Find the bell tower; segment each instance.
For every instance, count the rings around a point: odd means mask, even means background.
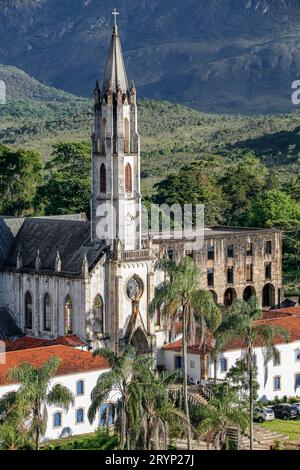
[[[92,242],[96,243],[105,240],[112,248],[118,246],[125,250],[141,250],[141,203],[140,180],[140,138],[138,133],[137,118],[136,88],[133,82],[129,88],[125,67],[118,27],[116,19],[118,12],[114,11],[115,21],[103,83],[101,87],[97,81],[94,93],[94,131],[92,137],[92,193],[91,234]]]

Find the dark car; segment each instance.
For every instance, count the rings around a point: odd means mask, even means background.
[[[286,420],[293,419],[297,418],[299,416],[299,412],[297,406],[292,405],[288,404],[277,404],[279,405],[274,405],[272,408],[275,415],[275,418],[280,419]]]

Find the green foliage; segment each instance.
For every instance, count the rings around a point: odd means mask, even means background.
[[[26,216],[35,214],[33,206],[34,199],[38,185],[41,184],[42,178],[41,172],[42,166],[40,155],[36,152],[25,150],[16,150],[10,149],[4,145],[0,145],[0,192],[1,196],[0,205],[0,213],[5,215]]]
[[[226,212],[226,221],[228,225],[232,225],[245,226],[249,225],[249,215],[253,201],[262,193],[266,183],[266,177],[268,173],[267,169],[261,164],[254,154],[245,152],[237,155],[232,155],[233,162],[227,166],[223,177],[220,182],[223,188],[224,193],[228,201],[228,209]]]
[[[236,361],[234,367],[233,365],[227,374],[226,378],[237,393],[241,404],[246,403],[249,399],[249,381],[247,364],[244,359],[240,359]],[[259,384],[257,381],[257,376],[258,372],[257,367],[253,364],[253,381],[252,385],[253,389],[253,399],[256,400],[258,396]]]
[[[54,215],[76,213],[84,213],[89,214],[90,210],[91,178],[90,174],[91,156],[90,146],[84,142],[78,143],[62,143],[56,144],[53,148],[52,159],[45,166],[46,175],[44,184],[38,190],[36,198],[36,204],[40,211],[48,215]]]
[[[54,357],[46,362],[42,367],[38,368],[33,367],[30,363],[24,363],[16,368],[10,369],[7,376],[10,381],[21,384],[17,394],[18,399],[28,411],[28,415],[25,420],[28,431],[28,435],[34,437],[35,446],[35,450],[38,450],[40,445],[40,436],[45,433],[47,424],[47,417],[46,406],[53,405],[61,407],[67,411],[70,404],[74,402],[74,397],[67,387],[58,384],[49,389],[50,383],[58,369],[60,360]]]
[[[93,435],[78,437],[67,438],[62,440],[58,443],[53,443],[49,445],[45,445],[42,449],[47,451],[52,450],[91,450],[115,450],[118,446],[118,437],[114,435],[107,435],[106,431],[102,429],[98,429]]]
[[[228,441],[227,432],[227,428],[231,426],[236,426],[244,431],[247,429],[249,422],[247,414],[241,404],[237,393],[235,389],[231,388],[227,383],[213,386],[213,397],[209,402],[207,406],[203,407],[203,418],[198,427],[199,435],[205,439],[209,448],[211,447],[216,450],[229,450],[230,446]]]
[[[285,229],[295,228],[300,226],[300,203],[292,199],[292,197],[284,192],[279,190],[270,190],[265,192],[253,203],[250,215],[250,218],[252,225]]]
[[[178,204],[182,206],[185,204],[204,204],[205,208],[205,223],[212,225],[216,225],[223,221],[224,205],[224,200],[221,187],[218,184],[218,176],[220,172],[222,162],[222,158],[218,157],[211,157],[207,160],[203,160],[184,167],[176,174],[169,175],[166,179],[155,185],[156,193],[153,199],[156,204]]]

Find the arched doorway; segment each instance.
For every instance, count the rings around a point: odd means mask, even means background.
[[[229,288],[225,291],[224,298],[224,306],[225,308],[229,308],[232,304],[235,299],[236,299],[237,295],[235,289],[231,288]]]
[[[148,341],[145,334],[142,329],[139,326],[134,333],[131,340],[131,345],[141,354],[147,354],[150,352],[149,347]]]
[[[218,298],[216,292],[213,290],[208,291],[210,292],[213,298],[214,303],[217,305],[218,303]]]
[[[269,283],[264,286],[262,294],[263,307],[271,307],[275,306],[275,289],[273,285]]]
[[[247,286],[244,291],[243,296],[243,300],[245,301],[249,301],[251,297],[255,296],[256,294],[255,288],[252,286]]]

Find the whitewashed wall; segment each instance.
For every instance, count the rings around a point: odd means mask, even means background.
[[[200,356],[195,354],[189,354],[188,357],[188,374],[192,375],[193,376],[195,380],[200,380],[201,376],[201,371]],[[166,369],[171,371],[175,370],[175,360],[176,356],[180,356],[183,355],[179,352],[172,351],[168,350],[164,350],[163,352],[164,364],[166,368]]]
[[[100,419],[100,413],[99,411],[93,424],[89,423],[87,415],[88,410],[91,403],[90,396],[92,390],[96,384],[98,377],[107,370],[102,370],[55,377],[51,383],[51,387],[56,384],[61,384],[67,387],[75,396],[75,402],[74,406],[70,406],[69,411],[67,412],[58,407],[47,407],[48,417],[47,429],[44,437],[43,438],[44,441],[49,440],[58,439],[62,437],[69,427],[72,435],[79,435],[93,432],[99,427]],[[18,389],[18,385],[8,385],[6,386],[0,386],[0,398],[6,393]],[[54,427],[54,414],[59,411],[62,412],[62,425],[59,429]],[[84,409],[84,423],[80,424],[76,424],[76,411],[79,407]],[[80,396],[76,396],[76,385],[79,380],[84,380],[84,395]],[[116,392],[111,394],[109,401],[115,401],[119,398]]]
[[[293,397],[300,396],[300,387],[295,388],[295,382],[296,374],[300,374],[300,361],[296,361],[296,354],[300,349],[300,341],[277,346],[280,352],[281,360],[280,365],[275,366],[272,359],[268,365],[268,377],[265,385],[264,360],[262,348],[255,348],[254,352],[256,356],[258,375],[257,379],[259,384],[258,398],[261,400],[267,399],[272,401],[276,396],[280,399],[284,396]],[[243,351],[238,350],[228,351],[219,355],[218,360],[217,378],[224,380],[226,376],[226,372],[221,372],[220,361],[222,357],[226,358],[228,370],[235,365],[236,361],[243,357]],[[188,373],[198,380],[201,376],[200,359],[199,355],[188,354]],[[174,370],[175,366],[175,357],[182,354],[178,352],[168,350],[164,350],[162,355],[164,366],[169,370]],[[274,390],[274,377],[281,376],[281,390]],[[214,378],[214,369],[213,362],[210,362],[209,371],[209,377]],[[195,364],[194,370],[189,366],[192,360]]]
[[[299,341],[286,344],[278,345],[278,350],[280,351],[281,361],[280,365],[274,366],[273,360],[270,361],[268,365],[268,378],[265,386],[264,361],[263,352],[262,348],[255,348],[256,362],[257,360],[258,375],[257,379],[260,386],[258,393],[260,400],[265,398],[272,400],[276,397],[281,398],[284,396],[300,396],[300,388],[295,389],[295,378],[296,374],[300,374],[300,362],[296,362],[296,352],[300,347],[300,341]],[[226,373],[221,373],[220,368],[220,359],[223,355],[228,361],[228,371],[235,363],[235,362],[243,356],[243,353],[240,349],[235,351],[229,351],[219,356],[218,365],[218,378],[224,380]],[[274,377],[279,376],[281,377],[281,390],[279,391],[274,390]],[[211,365],[210,375],[213,376],[213,366]]]

